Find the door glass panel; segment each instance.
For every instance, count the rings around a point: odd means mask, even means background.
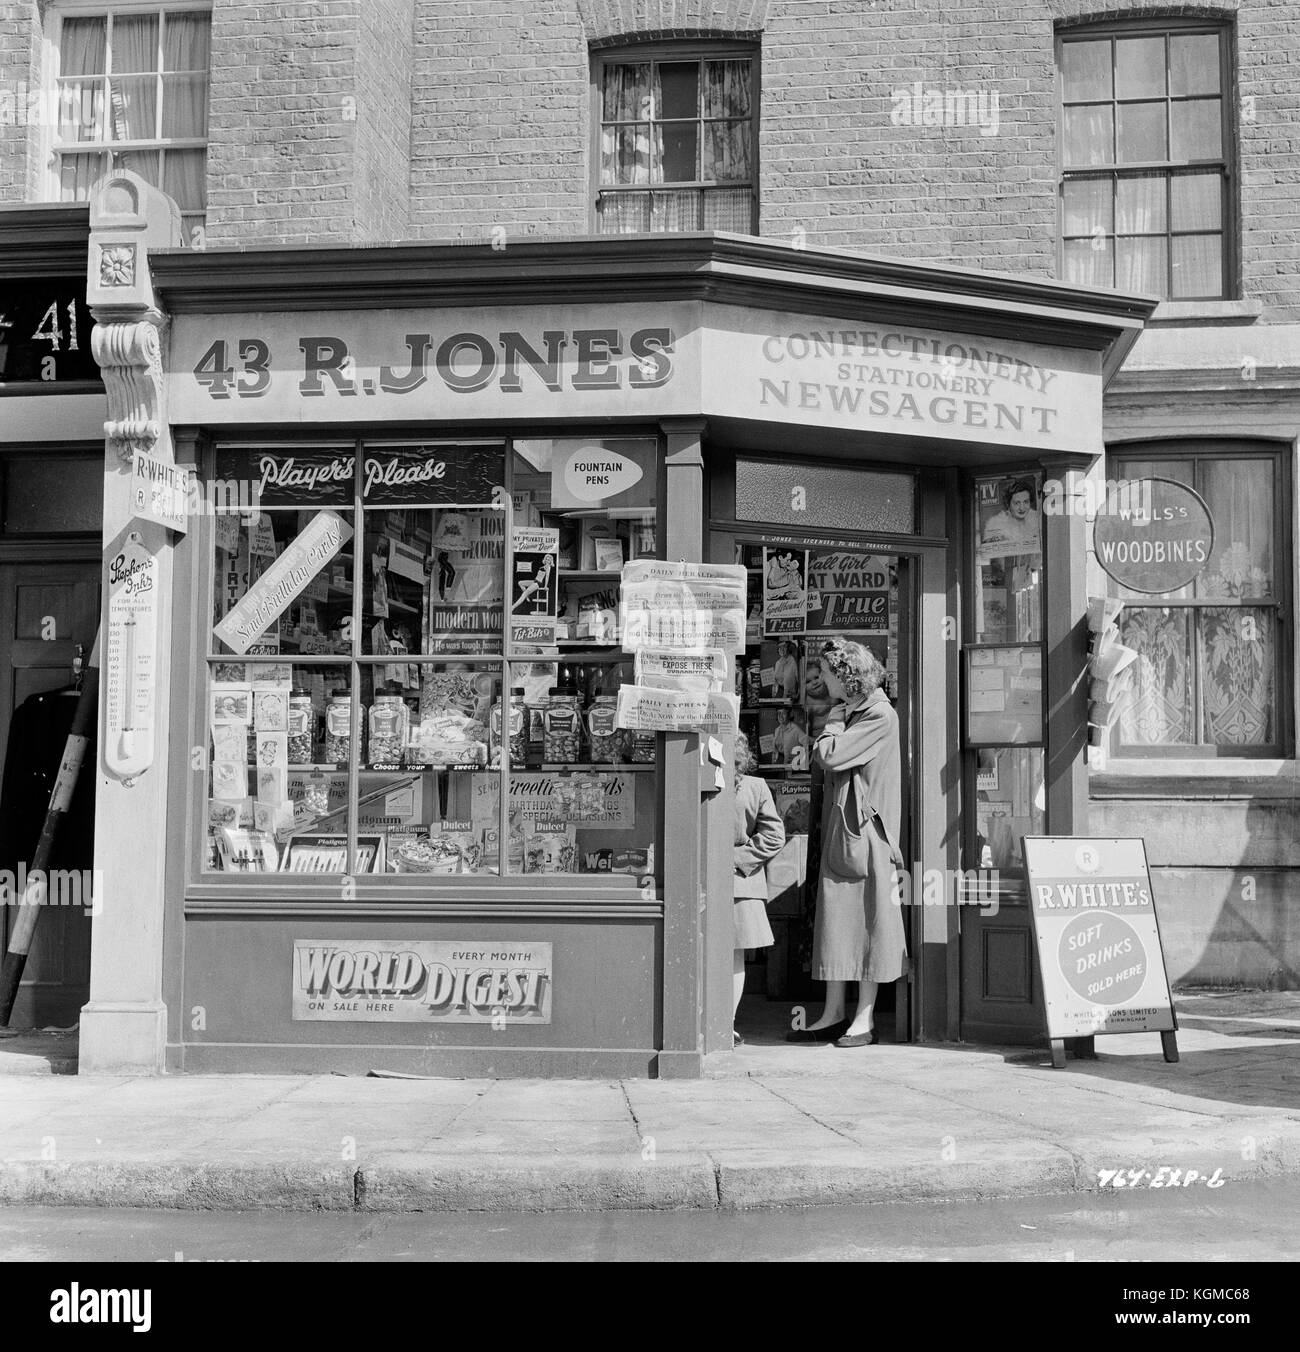
[[[1045,826],[1044,750],[1038,747],[981,748],[976,757],[976,782],[975,861],[967,867],[1017,872],[1023,870],[1021,836],[1042,834]]]

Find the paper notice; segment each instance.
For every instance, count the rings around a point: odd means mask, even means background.
[[[673,651],[646,648],[637,651],[635,670],[636,684],[653,688],[703,693],[721,688],[727,677],[728,665],[726,654],[719,649],[688,651]]]
[[[725,735],[734,735],[738,728],[739,701],[736,695],[718,692],[693,692],[673,691],[625,684],[618,692],[618,726],[632,731],[663,731],[686,732],[700,730],[716,731]]]

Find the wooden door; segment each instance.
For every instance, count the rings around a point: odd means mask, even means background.
[[[78,649],[88,661],[99,622],[100,570],[97,560],[46,564],[0,564],[0,758],[0,764],[7,750],[14,711],[32,694],[70,686]],[[88,997],[92,919],[81,908],[52,906],[42,911],[11,1020],[11,1028],[74,1025]],[[7,946],[13,908],[4,907],[4,941]],[[82,774],[95,774],[94,752],[88,752]]]

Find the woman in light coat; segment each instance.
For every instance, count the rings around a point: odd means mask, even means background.
[[[901,760],[898,719],[881,686],[886,673],[876,657],[860,644],[838,638],[822,645],[822,667],[827,690],[838,701],[813,747],[814,764],[824,775],[821,823],[822,852],[813,949],[813,977],[826,982],[826,1001],[821,1017],[807,1028],[787,1034],[788,1041],[834,1042],[841,1047],[858,1047],[876,1043],[873,1012],[879,982],[893,982],[904,974],[907,962],[904,925],[896,894],[895,871],[904,865],[898,843],[901,815]],[[850,776],[855,780],[853,797],[868,845],[869,869],[867,879],[841,878],[828,866],[825,848],[833,810]],[[845,1018],[846,984],[852,979],[859,983],[858,1005],[852,1022]]]
[[[771,946],[775,939],[767,917],[768,888],[766,870],[767,861],[776,855],[785,843],[785,830],[766,782],[754,775],[755,759],[745,734],[739,733],[736,739],[735,762],[735,812],[733,910],[734,931],[733,952],[733,1021],[744,991],[746,950]],[[733,1029],[733,1046],[744,1041]]]

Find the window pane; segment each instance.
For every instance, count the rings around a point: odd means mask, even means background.
[[[259,594],[258,581],[305,530],[320,531],[323,511],[277,509],[263,512],[218,512],[214,534],[215,572],[212,644],[217,651],[239,658],[237,647],[224,642],[225,635],[252,646],[245,651],[312,654],[348,653],[352,652],[352,513],[338,512],[345,524],[347,539],[326,558],[282,610],[268,617],[253,612],[251,604],[240,605],[251,592],[256,600]],[[240,487],[232,478],[224,482]]]
[[[162,136],[169,138],[203,138],[207,135],[208,79],[206,75],[164,76],[163,87],[163,103]]]
[[[655,130],[659,140],[658,154],[653,181],[670,183],[694,181],[699,178],[698,155],[698,123],[668,124],[656,126]]]
[[[749,181],[752,174],[750,155],[750,123],[746,121],[705,123],[704,131],[702,178],[707,181],[722,182]]]
[[[1167,156],[1166,121],[1166,104],[1161,102],[1124,105],[1118,108],[1118,160],[1125,163],[1163,161]]]
[[[158,17],[154,15],[129,14],[114,16],[112,29],[110,65],[113,72],[120,73],[157,71],[158,67]]]
[[[1220,228],[1222,215],[1222,180],[1219,174],[1179,174],[1172,177],[1172,230],[1216,230]]]
[[[1121,643],[1137,651],[1137,658],[1130,668],[1130,697],[1122,704],[1119,719],[1120,743],[1136,745],[1192,745],[1195,741],[1191,647],[1191,609],[1147,606],[1126,607],[1119,619]]]
[[[1275,494],[1274,469],[1272,460],[1202,460],[1202,490],[1215,524],[1215,543],[1210,561],[1197,584],[1198,595],[1242,598],[1272,596],[1274,591],[1273,534]]]
[[[648,193],[639,192],[603,193],[597,203],[600,234],[648,233],[650,229],[650,202]]]
[[[351,756],[349,669],[340,665],[266,661],[224,660],[209,662],[206,714],[209,758],[203,871],[266,873],[276,871],[344,872],[348,818],[348,767]]]
[[[748,118],[750,114],[750,62],[746,60],[705,62],[705,84],[704,117]]]
[[[1117,185],[1117,232],[1121,234],[1141,234],[1162,233],[1166,232],[1166,179],[1164,175],[1143,175],[1121,178]]]
[[[88,18],[84,19],[66,18],[62,24],[59,45],[59,73],[63,76],[74,76],[101,73],[105,72],[106,34],[106,20],[102,18]]]
[[[1266,609],[1218,608],[1199,611],[1198,620],[1204,723],[1201,740],[1217,746],[1237,747],[1265,745],[1275,740],[1275,635],[1274,612]]]
[[[1113,261],[1113,240],[1098,236],[1090,239],[1065,241],[1064,249],[1065,281],[1077,285],[1099,287],[1110,287],[1114,286]]]
[[[701,195],[697,190],[676,192],[657,192],[653,194],[651,217],[651,229],[655,232],[682,231],[693,231],[701,228]]]
[[[1062,66],[1064,97],[1066,101],[1107,100],[1112,97],[1112,71],[1111,44],[1109,39],[1064,42],[1062,46]]]
[[[1032,642],[1041,639],[1042,585],[1042,512],[1041,477],[1031,472],[976,479],[975,483],[974,520],[977,571],[974,608],[977,642]]]
[[[206,15],[168,12],[164,27],[164,69],[171,71],[208,71],[209,65],[210,17]]]
[[[1067,108],[1065,112],[1066,164],[1078,167],[1113,163],[1113,109],[1107,106]]]
[[[703,195],[703,228],[729,231],[739,233],[750,233],[753,222],[753,194],[749,188],[739,189],[716,189],[706,190]]]
[[[161,156],[159,151],[119,151],[113,153],[112,161],[115,168],[128,169],[138,174],[153,186],[161,188]]]
[[[698,90],[699,66],[697,62],[687,62],[658,64],[655,69],[654,118],[659,119],[696,118],[699,114],[699,94]]]
[[[1174,96],[1216,93],[1220,92],[1220,40],[1217,34],[1173,36],[1170,42],[1170,91]]]
[[[1119,238],[1116,242],[1117,257],[1116,288],[1128,290],[1163,296],[1167,291],[1168,241],[1162,237]]]
[[[104,158],[103,154],[79,155],[62,154],[60,158],[60,201],[88,201],[91,188],[104,171]]]
[[[1163,36],[1121,39],[1116,41],[1116,98],[1123,99],[1159,97],[1165,95],[1165,44]]]
[[[649,63],[606,66],[604,77],[602,116],[605,122],[647,120],[650,115],[650,97],[649,93],[650,71]]]
[[[976,790],[976,848],[979,856],[970,867],[1006,870],[1024,869],[1020,843],[1023,836],[1041,834],[1045,826],[1043,749],[1038,747],[982,748],[978,753],[977,781],[987,786]]]
[[[504,516],[499,510],[454,507],[443,510],[369,510],[365,521],[369,563],[363,577],[362,652],[375,654],[454,653],[500,653],[503,641],[504,607]],[[400,664],[393,665],[391,678],[400,673]]]
[[[123,79],[109,79],[109,119],[113,140],[154,140],[157,136],[157,80],[153,77]]]
[[[1222,152],[1221,104],[1219,98],[1194,100],[1171,105],[1172,150],[1170,158],[1179,161],[1221,158]]]
[[[175,200],[183,211],[201,210],[206,203],[205,178],[206,152],[199,150],[170,150],[166,151],[164,169],[164,191]]]
[[[1110,178],[1078,178],[1068,180],[1064,185],[1064,232],[1067,236],[1089,234],[1099,230],[1103,235],[1113,233],[1113,187]]]
[[[105,137],[104,111],[105,107],[105,81],[100,79],[62,83],[59,88],[59,137],[65,142],[102,141]]]
[[[1176,236],[1173,241],[1173,298],[1217,298],[1223,295],[1223,254],[1222,236],[1215,235]]]
[[[358,836],[377,836],[386,872],[427,875],[499,874],[496,822],[486,808],[489,787],[499,783],[500,774],[487,770],[493,708],[501,700],[502,666],[451,662],[405,667],[403,679],[385,682],[386,666],[364,666],[361,675],[361,697],[366,729],[358,805]]]
[[[648,124],[638,124],[630,126],[606,127],[602,132],[602,150],[601,183],[645,183],[650,181],[650,129]]]

